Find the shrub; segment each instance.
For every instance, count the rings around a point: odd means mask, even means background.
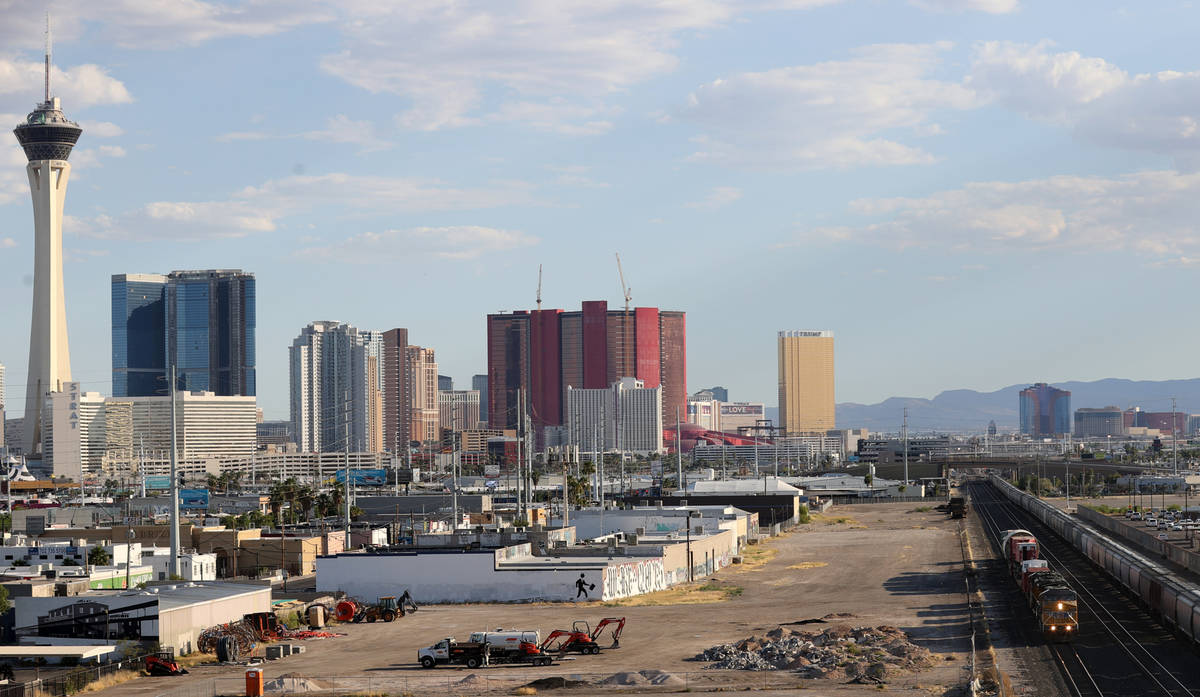
[[[798,517],[798,522],[801,524],[807,524],[811,522],[811,516],[807,505],[802,503]]]

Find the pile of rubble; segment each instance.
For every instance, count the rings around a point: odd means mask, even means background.
[[[712,647],[695,656],[692,660],[712,662],[708,669],[767,671],[790,670],[808,678],[848,679],[858,682],[883,683],[890,676],[929,668],[934,662],[929,651],[912,643],[905,632],[892,626],[862,627],[836,625],[819,632],[807,632],[782,626],[769,632],[764,637],[752,637],[733,644],[724,644]]]

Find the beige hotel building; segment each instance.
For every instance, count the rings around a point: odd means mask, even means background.
[[[832,331],[787,330],[778,332],[778,403],[780,427],[788,435],[829,431],[835,428],[834,361],[834,340]]]

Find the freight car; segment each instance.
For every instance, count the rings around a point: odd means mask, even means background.
[[[1010,569],[1037,620],[1044,637],[1053,641],[1067,641],[1072,639],[1078,631],[1078,600],[1075,593],[1059,573],[1050,570],[1047,562],[1039,557],[1040,549],[1038,539],[1027,530],[1015,529],[1002,532],[1002,549]]]
[[[1021,490],[993,474],[989,480],[1003,495],[1031,514],[1085,554],[1091,561],[1137,597],[1162,624],[1193,643],[1200,645],[1200,594],[1190,588],[1163,565],[1104,535],[1093,527]]]

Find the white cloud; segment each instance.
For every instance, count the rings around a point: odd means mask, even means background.
[[[1100,58],[1082,56],[1076,52],[1051,53],[1049,43],[1029,44],[989,42],[976,45],[972,62],[970,84],[984,96],[1029,116],[1071,127],[1081,137],[1106,146],[1147,151],[1174,156],[1181,167],[1192,169],[1200,165],[1200,72],[1165,71],[1132,75]]]
[[[330,21],[334,18],[333,4],[314,0],[255,0],[247,2],[209,2],[202,0],[104,0],[56,0],[51,7],[55,40],[74,40],[87,32],[125,48],[171,49],[227,37],[262,37],[287,31],[299,26]],[[6,19],[0,26],[0,44],[40,50],[44,28],[44,4],[17,0],[0,0],[0,15]]]
[[[389,263],[423,256],[451,260],[469,260],[488,254],[507,251],[537,244],[538,238],[521,232],[480,226],[447,226],[443,227],[423,227],[401,230],[390,230],[380,233],[363,233],[331,245],[306,248],[297,252],[297,256],[351,263]]]
[[[209,201],[158,201],[117,216],[100,215],[89,218],[66,217],[64,229],[78,236],[106,239],[146,239],[171,238],[188,240],[239,237],[276,230],[283,220],[323,207],[344,208],[348,215],[381,214],[423,211],[471,210],[536,203],[531,186],[522,182],[506,181],[479,188],[454,188],[435,180],[352,175],[334,173],[314,176],[294,176],[268,181],[261,185],[242,189],[225,200]]]
[[[590,134],[609,129],[607,98],[645,80],[673,70],[679,61],[673,52],[682,33],[716,26],[734,17],[739,3],[714,0],[599,0],[582,4],[553,0],[516,0],[504,3],[472,0],[451,3],[431,1],[390,4],[361,0],[347,5],[347,14],[354,18],[343,26],[347,49],[322,59],[323,70],[365,90],[405,95],[412,103],[396,122],[406,128],[431,130],[494,121],[510,121],[552,131]]]
[[[276,139],[302,139],[334,143],[356,145],[364,152],[380,150],[391,148],[393,144],[380,135],[372,122],[364,120],[354,120],[343,114],[327,119],[325,128],[298,133],[274,133],[263,131],[236,131],[219,135],[214,138],[217,142],[257,141]]]
[[[219,142],[256,141],[269,139],[277,137],[265,132],[249,131],[242,131],[238,132],[231,132],[219,135],[213,139]]]
[[[14,248],[17,246],[17,242],[10,237],[4,237],[0,239],[0,248]]]
[[[557,185],[584,188],[609,188],[609,183],[597,180],[589,175],[590,168],[583,165],[567,165],[565,166],[549,166],[545,168],[559,175],[553,180]]]
[[[1019,9],[1020,4],[1019,0],[910,0],[911,4],[929,10],[943,12],[952,12],[975,11],[993,14],[1005,14],[1015,12]]]
[[[80,121],[79,123],[85,134],[90,136],[106,138],[111,137],[116,137],[124,134],[124,130],[119,126],[110,122],[84,121]]]
[[[1153,257],[1200,254],[1200,238],[1194,233],[1194,221],[1200,217],[1200,174],[1171,171],[1146,171],[1115,177],[1060,176],[1019,182],[981,182],[919,198],[860,199],[851,203],[851,211],[874,221],[860,225],[808,229],[784,246],[797,246],[821,241],[852,242],[896,248],[925,247],[965,252],[1032,251],[1128,251]]]
[[[921,149],[892,140],[895,131],[907,131],[919,136],[937,131],[932,119],[939,110],[973,109],[979,101],[965,84],[937,79],[933,76],[949,43],[923,45],[878,45],[859,48],[850,59],[740,74],[712,81],[691,94],[679,117],[698,125],[704,132],[695,139],[700,149],[690,159],[718,164],[775,169],[841,168],[868,165],[922,164],[934,161],[934,157]]]
[[[686,207],[708,211],[712,211],[730,204],[738,200],[742,197],[742,192],[741,188],[726,186],[721,186],[713,188],[703,200],[686,203]]]
[[[110,157],[125,157],[127,153],[123,147],[115,146],[101,145],[98,149],[101,154]]]
[[[1102,59],[1085,57],[1076,52],[1051,53],[1047,50],[1052,44],[1044,42],[1035,45],[993,41],[977,44],[973,51],[970,84],[985,97],[1035,118],[1069,122],[1077,117],[1080,108],[1128,82],[1128,75]]]
[[[132,98],[124,84],[111,76],[102,68],[93,64],[85,64],[72,67],[64,71],[56,67],[51,71],[52,93],[62,98],[64,108],[69,113],[72,108],[79,108],[100,104],[118,104],[131,102]],[[0,107],[17,112],[28,112],[43,95],[44,63],[16,60],[0,57]]]
[[[326,128],[307,132],[301,135],[305,139],[344,144],[357,145],[361,151],[373,151],[391,148],[393,144],[384,140],[382,136],[378,134],[373,122],[362,120],[353,120],[343,114],[339,114],[327,120]]]

